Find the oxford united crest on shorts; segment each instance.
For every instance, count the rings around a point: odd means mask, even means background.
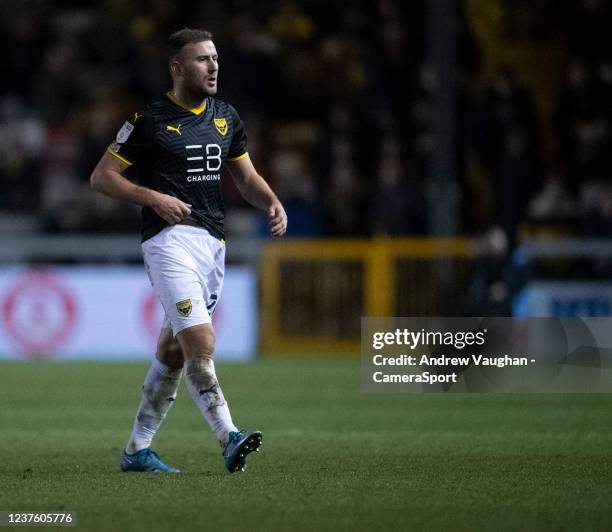
[[[192,304],[191,299],[185,299],[187,300],[183,300],[176,303],[176,307],[178,311],[181,316],[186,317],[190,316],[192,311]]]
[[[215,126],[219,133],[224,137],[227,133],[227,122],[225,118],[215,118],[214,121]]]

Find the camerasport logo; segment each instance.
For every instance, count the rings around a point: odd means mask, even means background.
[[[30,271],[17,278],[3,298],[2,305],[2,318],[8,334],[25,356],[35,357],[50,356],[64,345],[73,330],[76,321],[77,309],[75,298],[63,284],[60,278],[51,272]]]

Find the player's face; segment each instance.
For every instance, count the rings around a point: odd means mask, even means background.
[[[215,95],[217,93],[218,55],[213,41],[204,41],[202,42],[186,44],[181,51],[180,56],[181,70],[185,87],[194,94],[203,97]]]

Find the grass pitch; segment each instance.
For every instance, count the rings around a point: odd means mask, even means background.
[[[77,530],[149,531],[166,530],[266,530],[612,530],[612,395],[377,395],[361,393],[359,362],[340,360],[299,360],[263,360],[255,363],[218,365],[218,374],[238,425],[264,431],[262,452],[249,456],[247,473],[230,475],[224,470],[220,449],[182,384],[178,398],[153,445],[165,461],[184,470],[179,476],[123,474],[118,471],[119,455],[129,433],[146,367],[141,364],[56,363],[0,363],[0,511],[77,511]]]

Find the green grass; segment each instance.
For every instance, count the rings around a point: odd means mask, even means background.
[[[52,363],[0,363],[0,510],[76,510],[80,531],[261,530],[612,530],[612,395],[378,395],[362,393],[358,361],[263,360],[253,364],[219,365],[218,374],[238,425],[264,431],[263,452],[249,457],[247,473],[230,475],[224,470],[219,448],[184,387],[155,442],[155,448],[167,462],[184,470],[178,477],[118,473],[118,458],[129,432],[146,367],[141,364]]]

